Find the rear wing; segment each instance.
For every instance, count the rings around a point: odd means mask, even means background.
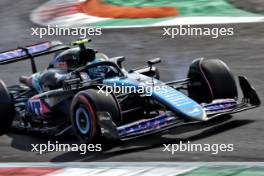
[[[31,46],[21,47],[17,49],[0,52],[0,65],[8,64],[11,63],[15,62],[29,59],[33,59],[33,57],[36,57],[44,55],[53,53],[57,51],[64,50],[69,48],[71,47],[62,44],[61,42],[57,41],[46,41],[48,42],[44,42],[32,45]]]

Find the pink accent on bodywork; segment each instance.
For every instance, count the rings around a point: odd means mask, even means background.
[[[40,104],[40,109],[41,107],[40,111],[40,114],[44,116],[48,113],[52,112],[51,111],[48,107],[43,101],[43,99],[42,101],[38,95],[36,95],[32,97],[29,101],[31,101],[31,103],[34,101],[38,101]]]
[[[45,102],[44,104],[42,100],[40,100],[42,111],[42,113],[43,115],[51,112],[51,111],[45,104]]]

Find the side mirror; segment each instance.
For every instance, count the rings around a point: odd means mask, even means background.
[[[152,66],[153,65],[161,62],[161,59],[159,58],[153,58],[155,59],[148,60],[147,63],[151,68]]]

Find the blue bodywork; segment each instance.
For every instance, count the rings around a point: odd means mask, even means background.
[[[160,81],[153,78],[148,77],[141,74],[136,73],[132,73],[127,75],[127,77],[115,77],[110,79],[106,79],[102,82],[109,86],[133,86],[137,88],[138,89],[144,87],[147,92],[147,89],[152,88],[151,91],[152,90],[151,96],[163,104],[167,106],[173,111],[178,114],[194,120],[202,120],[206,118],[206,114],[202,106],[197,103],[196,102],[179,91],[171,87],[164,84]]]
[[[179,122],[175,116],[169,116],[165,114],[163,114],[151,119],[147,119],[139,121],[126,125],[121,126],[117,128],[118,133],[120,137],[125,137],[135,135],[140,135],[151,131],[155,129],[159,129],[162,128],[179,123]]]

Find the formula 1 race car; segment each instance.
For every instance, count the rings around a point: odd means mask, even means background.
[[[225,63],[218,59],[207,60],[202,58],[196,59],[192,62],[186,79],[167,82],[160,81],[157,68],[153,66],[162,61],[158,58],[149,60],[146,67],[127,70],[123,67],[124,57],[109,58],[105,55],[85,46],[86,40],[74,41],[75,46],[71,47],[58,42],[45,42],[26,47],[0,53],[0,61],[1,65],[28,59],[31,61],[33,75],[28,79],[21,79],[22,85],[7,86],[0,80],[0,132],[4,134],[11,129],[47,135],[59,136],[68,133],[74,134],[86,143],[92,142],[96,139],[101,137],[113,140],[126,140],[142,136],[161,132],[184,125],[203,122],[225,114],[230,114],[258,107],[261,103],[257,93],[244,76],[237,77],[244,97],[239,99],[235,78]],[[45,55],[56,52],[55,58],[44,72],[37,72],[34,57]]]

